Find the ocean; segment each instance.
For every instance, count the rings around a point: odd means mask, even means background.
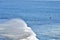
[[[0,19],[13,19],[13,18],[20,18],[23,19],[26,22],[28,26],[31,27],[33,31],[37,34],[37,37],[39,40],[60,40],[60,36],[57,37],[57,36],[55,36],[53,35],[53,36],[49,36],[48,34],[50,33],[47,33],[47,35],[45,35],[44,33],[47,32],[53,31],[53,29],[56,30],[53,32],[58,31],[59,34],[60,30],[57,30],[56,27],[58,28],[60,28],[58,25],[60,24],[60,1],[37,1],[37,0],[34,1],[34,0],[0,0]],[[56,27],[52,27],[54,24]],[[51,29],[52,28],[52,30]],[[47,30],[49,30],[47,31]],[[58,27],[57,26],[58,26]],[[55,35],[56,35],[56,34]],[[57,34],[58,35],[58,34]],[[59,35],[60,35],[60,34]]]

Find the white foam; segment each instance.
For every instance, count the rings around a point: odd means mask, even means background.
[[[12,20],[8,20],[7,22],[1,24],[0,22],[0,29],[1,27],[0,34],[1,36],[8,37],[14,40],[38,40],[36,37],[36,35],[32,30],[31,28],[27,26],[27,25],[23,20],[19,19],[10,19]],[[4,28],[4,30],[1,29]]]

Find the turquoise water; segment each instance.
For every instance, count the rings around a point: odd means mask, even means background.
[[[39,38],[39,40],[54,40],[52,39],[53,37],[50,37],[46,35],[41,35],[40,32],[45,30],[48,29],[46,26],[45,27],[43,26],[43,28],[42,27],[41,25],[51,25],[51,24],[54,24],[54,25],[58,23],[60,23],[60,1],[32,1],[32,0],[31,1],[28,1],[28,0],[0,0],[0,19],[12,19],[12,18],[21,18],[21,19],[25,20],[29,27],[31,27],[32,29],[37,34],[37,36]],[[55,40],[59,40],[60,39],[60,37]],[[42,29],[44,29],[42,30]],[[42,29],[41,28],[42,28]],[[51,38],[51,39],[50,39]]]

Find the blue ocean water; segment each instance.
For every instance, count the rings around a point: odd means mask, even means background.
[[[36,1],[32,0],[34,1],[30,0],[31,1],[27,0],[0,0],[0,19],[9,19],[16,18],[20,18],[24,20],[25,20],[25,21],[28,25],[28,26],[32,28],[32,30],[36,33],[38,38],[40,39],[38,40],[53,40],[55,39],[51,39],[49,38],[53,38],[46,35],[42,35],[40,34],[42,30],[43,31],[49,28],[46,27],[48,26],[43,27],[45,26],[42,27],[42,25],[46,25],[56,24],[58,23],[59,25],[60,21],[60,1],[40,1],[34,0]],[[58,38],[55,40],[60,40],[60,38],[55,37]]]

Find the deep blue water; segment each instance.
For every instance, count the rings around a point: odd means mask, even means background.
[[[44,25],[49,24],[47,25],[52,24],[60,23],[60,1],[34,1],[30,0],[32,1],[24,0],[0,0],[0,19],[7,19],[16,18],[20,18],[24,20],[25,20],[29,27],[31,27],[33,31],[37,34],[37,37],[41,40],[47,40],[50,38],[48,36],[44,35],[41,36],[40,33],[41,30],[42,32],[41,27],[41,25]],[[44,28],[46,28],[45,26]],[[58,38],[57,40],[59,40]],[[44,30],[44,29],[43,28],[43,30]]]

